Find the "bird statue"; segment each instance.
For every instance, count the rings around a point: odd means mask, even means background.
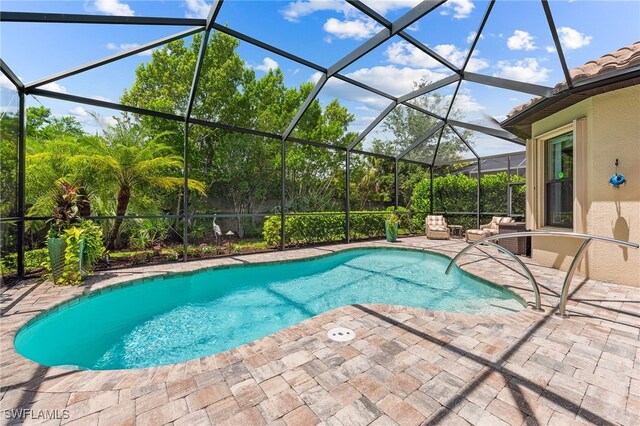
[[[216,224],[216,218],[218,218],[214,215],[212,223],[216,241],[216,244],[218,244],[218,241],[221,236],[222,236],[222,232],[220,226]]]

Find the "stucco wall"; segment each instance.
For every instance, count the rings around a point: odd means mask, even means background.
[[[586,117],[585,163],[575,165],[577,176],[586,181],[586,200],[579,200],[584,208],[586,221],[584,228],[587,233],[606,236],[634,242],[640,242],[640,86],[634,86],[592,97],[542,120],[531,126],[534,140],[541,135],[568,124],[579,118]],[[578,272],[599,280],[640,286],[640,249],[625,249],[604,243],[592,242]],[[532,240],[532,258],[541,264],[567,270],[580,242],[553,238],[540,238]],[[608,180],[615,170],[614,163],[617,157],[620,161],[619,172],[626,176],[628,184],[616,191],[608,184]],[[533,163],[541,174],[544,162],[534,159]],[[529,150],[532,155],[541,155],[539,150]]]

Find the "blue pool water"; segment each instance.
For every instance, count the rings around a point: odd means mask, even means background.
[[[20,354],[46,366],[69,366],[86,369],[127,369],[171,364],[220,352],[257,339],[321,313],[344,305],[374,303],[393,304],[467,313],[499,314],[521,310],[524,306],[512,293],[487,284],[456,268],[449,276],[443,274],[449,259],[430,253],[408,250],[380,249],[357,249],[308,260],[207,270],[187,275],[176,275],[114,288],[77,299],[39,317],[20,330],[15,339],[15,347]]]

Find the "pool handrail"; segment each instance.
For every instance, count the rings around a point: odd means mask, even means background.
[[[473,248],[481,244],[486,244],[495,247],[516,261],[524,270],[533,288],[535,299],[535,310],[542,312],[539,287],[533,275],[528,267],[517,256],[507,249],[493,242],[493,240],[497,240],[505,238],[514,238],[530,236],[539,236],[546,237],[550,236],[575,238],[579,238],[584,240],[582,244],[577,251],[565,276],[561,292],[559,308],[559,315],[563,317],[569,317],[566,313],[566,306],[568,299],[568,291],[575,271],[587,248],[593,240],[602,241],[613,244],[635,248],[640,248],[639,244],[598,235],[559,231],[525,231],[491,235],[478,240],[470,244],[459,252],[450,262],[446,270],[445,275],[449,273],[455,263],[467,252]]]

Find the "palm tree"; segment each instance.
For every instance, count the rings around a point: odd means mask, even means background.
[[[116,196],[116,216],[125,216],[131,200],[134,194],[144,193],[154,188],[169,190],[183,188],[184,178],[176,175],[183,167],[183,159],[174,153],[173,148],[158,141],[171,132],[163,132],[151,138],[141,126],[120,121],[116,124],[105,129],[104,134],[104,142],[95,145],[95,152],[88,154],[82,154],[75,156],[74,161],[85,162],[97,171],[101,179],[106,179],[116,183],[118,188]],[[120,244],[119,237],[123,219],[116,219],[109,235],[107,244],[108,248],[118,248]],[[189,189],[205,194],[205,183],[189,178],[188,183]]]

